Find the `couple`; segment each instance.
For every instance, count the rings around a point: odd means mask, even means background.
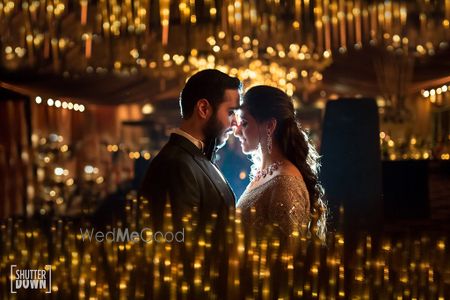
[[[323,193],[317,179],[317,153],[297,123],[291,98],[279,89],[268,86],[256,86],[246,92],[240,105],[241,81],[217,70],[203,70],[190,77],[180,95],[180,105],[182,120],[181,126],[172,133],[168,142],[150,164],[142,185],[140,194],[149,199],[151,214],[156,228],[162,228],[164,206],[169,198],[171,203],[173,225],[177,228],[182,228],[183,216],[192,213],[194,206],[199,215],[198,222],[204,225],[211,221],[214,215],[217,232],[221,232],[228,219],[229,212],[236,207],[241,209],[241,217],[244,228],[252,228],[256,233],[263,232],[267,225],[273,225],[281,235],[288,237],[294,232],[308,227],[311,232],[323,238],[325,227],[325,207],[321,199]],[[251,181],[240,199],[236,201],[234,194],[228,183],[212,160],[216,150],[225,144],[228,137],[234,131],[235,136],[239,138],[244,153],[252,156],[253,161]]]

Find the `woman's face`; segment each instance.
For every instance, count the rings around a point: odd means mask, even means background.
[[[242,150],[244,154],[248,154],[257,150],[259,145],[260,139],[258,124],[256,121],[249,113],[245,108],[240,110],[238,125],[235,128],[234,135],[240,139]]]

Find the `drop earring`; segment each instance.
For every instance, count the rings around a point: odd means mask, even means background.
[[[272,152],[272,134],[271,136],[269,129],[267,132],[267,148],[268,154],[271,154]]]

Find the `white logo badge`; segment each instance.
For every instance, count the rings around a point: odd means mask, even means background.
[[[17,265],[10,265],[11,293],[17,293],[17,290],[21,289],[36,290],[44,290],[48,293],[51,293],[51,265],[45,265],[44,269],[21,269],[17,268]]]

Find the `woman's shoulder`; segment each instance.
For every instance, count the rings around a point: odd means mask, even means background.
[[[302,178],[301,174],[298,168],[291,162],[287,160],[285,161],[283,161],[278,170],[277,175],[289,175]]]
[[[303,179],[301,176],[301,174],[297,175],[287,174],[276,174],[270,182],[271,189],[278,192],[301,191],[302,191],[305,184]]]
[[[290,162],[284,162],[279,168],[271,181],[270,188],[275,194],[280,195],[289,195],[295,197],[301,196],[306,198],[310,198],[309,197],[307,189],[306,184],[302,175],[298,168]]]

